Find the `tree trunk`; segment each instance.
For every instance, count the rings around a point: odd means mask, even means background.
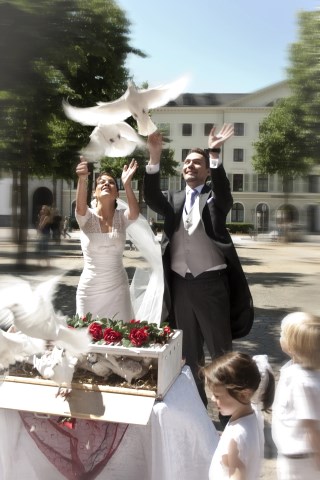
[[[21,266],[26,266],[27,260],[27,251],[28,229],[28,170],[27,165],[22,164],[20,175],[20,194],[19,198],[20,204],[20,215],[18,215],[18,223],[19,227],[18,234],[18,247],[17,264]]]
[[[284,210],[282,230],[282,240],[284,243],[288,243],[289,239],[289,235],[288,214],[289,194],[289,184],[290,178],[286,176],[283,176],[282,178],[284,198]]]
[[[19,196],[18,174],[17,170],[13,170],[12,175],[12,191],[11,195],[12,199],[12,223],[11,227],[12,227],[11,233],[12,237],[11,240],[14,244],[18,244],[18,233],[19,223],[18,212],[19,200],[20,194]]]

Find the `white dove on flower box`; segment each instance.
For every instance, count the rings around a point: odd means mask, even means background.
[[[72,382],[72,393],[65,399],[60,396],[56,396],[58,384],[50,380],[39,379],[14,376],[6,376],[0,388],[0,408],[29,411],[36,412],[40,414],[79,418],[124,423],[147,424],[155,401],[162,399],[181,372],[182,362],[182,331],[175,330],[167,343],[163,345],[137,348],[116,346],[91,344],[90,353],[116,358],[139,360],[144,359],[150,359],[156,370],[157,383],[155,390],[138,389],[132,385],[127,387],[111,386],[107,384],[93,384]]]

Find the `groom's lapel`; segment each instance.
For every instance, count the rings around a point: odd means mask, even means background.
[[[202,213],[203,209],[207,202],[209,197],[211,194],[212,193],[210,188],[206,185],[205,185],[202,190],[200,194],[199,201],[199,206],[200,214]]]
[[[180,214],[179,217],[181,217],[182,212],[185,201],[185,190],[183,190],[176,193],[173,198],[173,205],[175,214]]]

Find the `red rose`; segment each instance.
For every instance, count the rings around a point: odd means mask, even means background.
[[[101,324],[100,324],[96,322],[91,323],[88,330],[89,333],[95,341],[98,341],[102,339],[103,337],[103,330]]]
[[[171,328],[169,326],[165,326],[163,329],[164,336],[165,335],[169,335],[171,332]]]
[[[120,342],[122,338],[122,336],[121,332],[114,330],[111,328],[106,328],[103,333],[103,337],[104,339],[107,344]]]
[[[146,343],[149,339],[149,334],[147,329],[145,328],[133,328],[130,333],[129,335],[129,339],[134,346],[139,347]]]
[[[139,324],[140,322],[140,320],[138,320],[132,319],[132,321],[131,319],[129,323],[132,324]]]

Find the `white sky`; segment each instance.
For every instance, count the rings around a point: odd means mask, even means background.
[[[129,55],[127,65],[138,86],[145,81],[152,87],[173,81],[185,74],[191,74],[191,80],[184,91],[195,93],[207,92],[222,93],[245,93],[254,91],[285,79],[287,67],[289,63],[289,45],[298,40],[297,13],[302,10],[316,10],[320,5],[320,0],[140,0],[117,0],[118,5],[125,10],[127,17],[131,22],[131,45],[145,52],[149,56],[144,59],[133,55]]]

